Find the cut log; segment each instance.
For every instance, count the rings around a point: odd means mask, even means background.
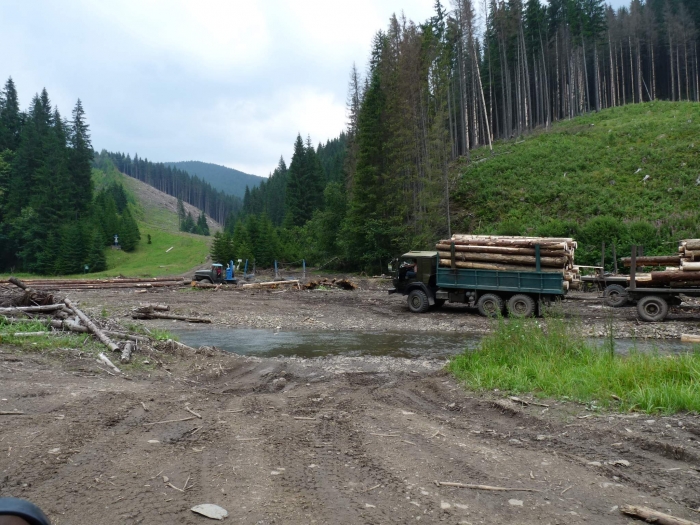
[[[695,522],[656,511],[648,507],[632,505],[624,505],[620,507],[620,511],[625,514],[641,518],[647,522],[662,525],[700,525],[696,522]]]
[[[106,346],[112,351],[119,351],[119,347],[113,342],[78,308],[72,304],[70,300],[66,298],[64,302],[68,308],[72,310],[92,333]]]
[[[681,260],[681,256],[641,256],[636,258],[636,266],[676,266],[680,264]],[[625,267],[631,267],[631,258],[627,257],[622,259],[622,262]]]
[[[512,265],[481,262],[460,261],[456,261],[456,267],[466,269],[482,269],[504,271],[518,271],[535,272],[535,266]],[[559,273],[563,274],[565,270],[555,268],[545,267],[540,270],[546,273]],[[440,258],[440,267],[451,267],[451,260]]]
[[[104,353],[100,353],[98,357],[100,361],[104,363],[117,373],[121,374],[121,370],[114,365]]]
[[[169,305],[162,304],[140,303],[140,307],[147,308],[158,311],[167,311],[171,310]]]
[[[19,312],[34,313],[52,312],[63,309],[65,305],[59,304],[51,304],[53,305],[35,306],[24,306],[16,307],[0,308],[0,314],[11,314]]]
[[[700,343],[700,335],[686,334],[682,334],[681,337],[681,342],[690,343]]]
[[[690,271],[700,271],[700,262],[691,262],[681,261],[681,271],[685,272]]]
[[[87,328],[74,322],[66,321],[53,320],[49,323],[52,328],[71,331],[79,333],[86,333],[90,332]],[[140,343],[149,343],[150,339],[144,336],[140,336],[119,332],[103,330],[103,333],[110,337],[129,340]]]
[[[120,361],[123,363],[127,363],[130,361],[132,353],[133,347],[133,343],[129,341],[125,344],[121,354]]]
[[[48,335],[52,334],[52,332],[46,331],[38,331],[36,332],[15,332],[14,334],[10,334],[15,337],[22,337],[41,336]]]
[[[456,260],[467,261],[527,265],[535,266],[536,260],[535,256],[498,254],[484,253],[458,252],[455,255]],[[558,257],[541,257],[540,260],[542,266],[561,268],[565,266],[568,261],[566,256]],[[448,259],[451,258],[451,252],[438,252],[440,258]]]
[[[700,239],[689,239],[681,242],[681,245],[687,250],[700,250]]]
[[[174,340],[170,339],[164,341],[166,345],[170,346],[171,350],[179,350],[188,353],[197,353],[198,350],[194,348]]]
[[[278,286],[296,285],[299,286],[299,280],[287,280],[283,281],[279,281],[265,282],[245,284],[241,285],[243,289],[255,289],[274,288]]]
[[[535,248],[514,247],[510,246],[492,246],[470,245],[459,245],[455,244],[455,250],[459,252],[488,253],[514,255],[528,255],[535,256]],[[563,250],[558,250],[542,249],[540,253],[543,256],[565,256],[568,254]],[[451,245],[447,243],[437,243],[436,250],[448,252],[451,250]]]
[[[210,319],[186,316],[181,315],[169,314],[165,314],[157,312],[151,311],[148,312],[135,310],[137,311],[133,311],[131,315],[133,319],[163,319],[180,320],[189,322],[194,323],[211,323]]]

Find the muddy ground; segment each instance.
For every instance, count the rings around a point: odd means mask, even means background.
[[[0,496],[24,496],[43,507],[55,524],[134,523],[202,523],[209,521],[188,510],[198,503],[215,503],[229,510],[229,521],[244,523],[409,523],[517,524],[632,523],[617,510],[622,504],[640,504],[700,522],[700,474],[700,418],[696,415],[659,416],[592,412],[575,403],[538,400],[549,407],[509,403],[497,392],[478,394],[468,392],[442,371],[443,361],[376,357],[352,358],[340,356],[309,360],[289,358],[261,359],[218,353],[179,355],[164,352],[135,358],[148,363],[129,373],[129,379],[107,375],[92,358],[73,348],[43,356],[0,344],[0,412],[22,411],[24,415],[0,415]],[[386,283],[364,280],[357,291],[267,292],[170,290],[136,294],[132,289],[67,293],[91,314],[121,317],[140,301],[166,302],[177,312],[210,316],[217,325],[295,329],[404,330],[486,332],[489,322],[456,306],[424,315],[409,315],[403,298],[385,295]],[[659,325],[637,324],[633,309],[615,310],[616,332],[656,337],[684,332],[698,333],[700,315],[689,311]],[[605,330],[606,314],[595,297],[579,294],[563,304],[565,311],[592,331]],[[435,485],[438,480],[529,490],[486,491]],[[170,321],[142,321],[148,326],[172,326]]]

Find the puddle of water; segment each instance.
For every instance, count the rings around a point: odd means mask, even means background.
[[[480,337],[454,333],[378,332],[332,331],[278,331],[263,329],[213,329],[209,330],[193,329],[170,330],[180,338],[182,343],[195,347],[204,345],[217,347],[236,354],[263,357],[290,356],[295,355],[299,357],[318,357],[329,355],[364,356],[362,355],[416,358],[437,358],[444,359],[461,352],[467,347],[477,347]]]
[[[236,354],[262,357],[293,356],[312,358],[330,355],[363,356],[386,356],[412,358],[427,358],[446,359],[469,348],[476,348],[482,336],[459,333],[381,332],[333,331],[279,331],[263,329],[239,329],[213,328],[209,329],[183,329],[171,330],[183,343],[193,347],[214,346]],[[624,354],[635,348],[642,352],[658,351],[664,353],[675,353],[692,351],[692,346],[676,340],[638,340],[630,339],[615,339],[615,353]],[[588,340],[600,347],[607,343],[603,338],[592,338]]]

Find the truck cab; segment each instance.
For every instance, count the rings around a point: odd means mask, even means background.
[[[437,251],[410,251],[393,260],[391,266],[394,288],[389,293],[398,293],[409,296],[409,307],[413,311],[425,311],[431,306],[438,307],[444,304],[444,300],[435,298],[435,293],[437,289],[436,283]]]

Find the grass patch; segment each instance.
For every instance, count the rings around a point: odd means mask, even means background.
[[[573,322],[550,317],[545,323],[535,320],[499,320],[495,332],[484,338],[477,350],[465,352],[450,362],[448,369],[470,389],[479,390],[498,389],[514,393],[532,393],[536,395],[559,398],[566,398],[600,407],[607,407],[614,403],[622,410],[635,410],[653,413],[700,412],[700,346],[684,354],[665,355],[632,351],[627,356],[615,355],[607,348],[599,348],[582,338]],[[615,401],[613,394],[621,400]]]

